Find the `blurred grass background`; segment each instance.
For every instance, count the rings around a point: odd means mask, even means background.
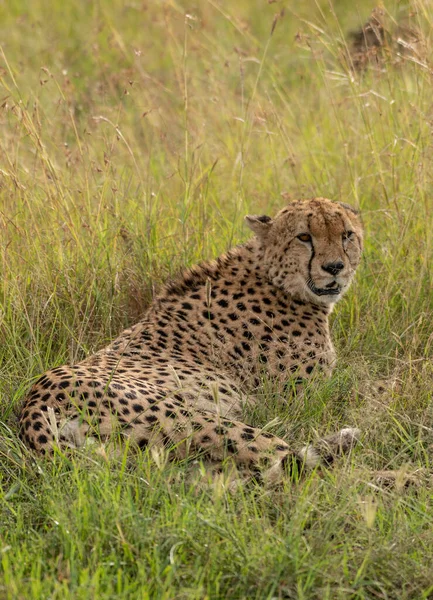
[[[417,33],[417,43],[406,52],[389,42],[373,65],[357,72],[351,66],[349,33],[364,24],[376,4],[368,1],[219,0],[134,2],[12,1],[0,5],[0,262],[0,397],[2,437],[0,447],[0,598],[429,598],[432,593],[432,503],[429,471],[432,454],[432,266],[433,259],[432,146],[432,15],[429,0],[391,1],[381,8],[391,31],[405,25]],[[251,420],[263,423],[279,417],[275,432],[298,441],[348,425],[360,427],[366,436],[352,458],[321,478],[316,473],[297,485],[274,491],[245,488],[227,496],[220,485],[203,489],[185,482],[186,466],[159,463],[149,456],[106,458],[91,454],[35,461],[18,442],[14,412],[33,379],[50,366],[78,360],[99,348],[140,317],[162,282],[185,266],[215,256],[247,237],[242,217],[249,212],[271,214],[295,197],[325,196],[361,207],[366,228],[366,255],[352,290],[334,311],[333,333],[340,358],[332,381],[317,385],[287,407],[266,388]],[[372,488],[368,470],[387,468],[422,473],[422,486],[404,491]]]

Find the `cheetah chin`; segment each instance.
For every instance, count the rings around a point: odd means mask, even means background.
[[[328,284],[327,288],[317,288],[311,280],[307,282],[308,287],[315,295],[320,296],[328,296],[326,295],[335,296],[339,296],[342,290],[340,286],[339,286],[334,282]]]

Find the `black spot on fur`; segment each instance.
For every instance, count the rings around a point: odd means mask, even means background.
[[[223,427],[218,426],[217,428],[216,426],[214,430],[216,434],[221,435],[225,435],[227,432],[227,430]]]
[[[233,440],[228,438],[225,442],[225,446],[228,452],[232,453],[236,453],[238,450],[238,448],[236,442]]]

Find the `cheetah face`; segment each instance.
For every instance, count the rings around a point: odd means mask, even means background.
[[[246,223],[256,233],[263,255],[263,265],[267,276],[273,284],[293,296],[306,301],[329,305],[336,302],[348,288],[361,258],[363,243],[363,228],[357,211],[349,205],[320,198],[311,200],[295,201],[279,212],[274,219],[266,216],[246,216]]]

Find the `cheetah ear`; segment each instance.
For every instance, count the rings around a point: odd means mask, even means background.
[[[248,215],[245,217],[245,221],[248,227],[260,238],[266,237],[270,230],[273,223],[273,221],[271,217],[264,215],[260,216],[256,215]]]
[[[359,214],[359,210],[356,209],[350,205],[346,203],[337,201],[339,202],[336,202],[345,209],[354,214],[358,216]]]

